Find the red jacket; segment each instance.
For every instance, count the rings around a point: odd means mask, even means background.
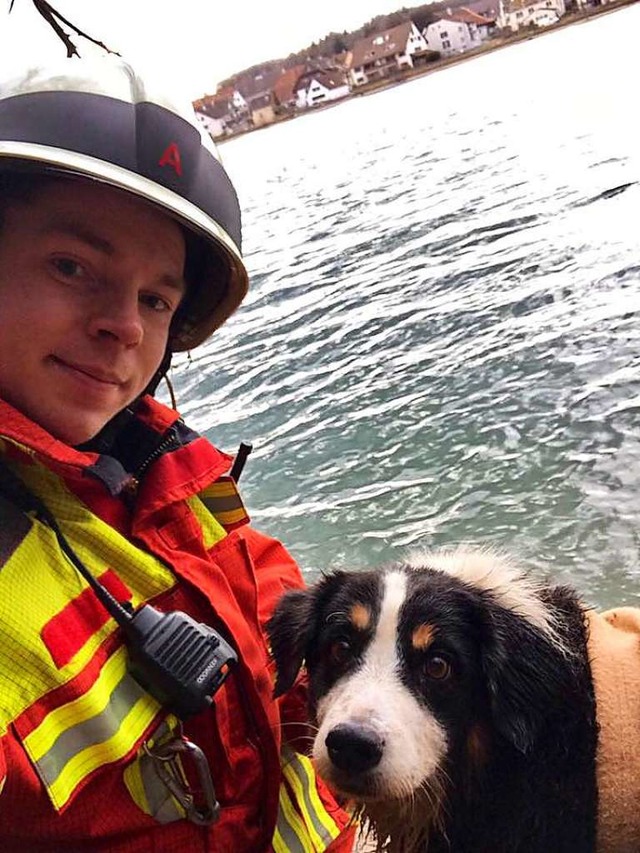
[[[63,531],[88,566],[120,599],[131,598],[135,606],[146,600],[163,610],[181,610],[220,631],[234,645],[239,662],[216,695],[215,707],[186,721],[184,731],[207,757],[221,811],[218,823],[204,828],[165,811],[158,819],[145,812],[155,793],[142,800],[134,793],[145,779],[143,744],[155,736],[167,715],[126,675],[121,632],[62,553],[50,530],[0,498],[0,785],[0,851],[108,851],[112,853],[163,851],[253,853],[271,850],[281,783],[281,728],[283,717],[300,721],[303,705],[298,694],[280,705],[272,699],[273,680],[263,626],[283,590],[303,584],[299,569],[281,544],[251,529],[227,474],[232,460],[183,425],[176,413],[147,397],[121,433],[106,453],[82,452],[62,444],[0,400],[1,448],[10,465],[51,510]],[[320,783],[320,793],[339,829],[349,820]],[[351,850],[351,832],[345,833],[330,849]],[[157,775],[145,776],[157,793]],[[225,525],[223,531],[209,510]]]

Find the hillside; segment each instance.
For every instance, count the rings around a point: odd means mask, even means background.
[[[412,20],[420,30],[437,19],[443,12],[471,5],[468,0],[441,0],[441,2],[430,3],[401,9],[384,15],[375,16],[355,31],[341,33],[331,32],[323,38],[307,47],[284,58],[269,60],[238,72],[220,83],[218,89],[233,87],[239,79],[249,76],[254,77],[288,69],[297,66],[321,63],[350,50],[359,39],[391,28],[407,20]],[[487,0],[487,6],[491,6],[491,0]]]

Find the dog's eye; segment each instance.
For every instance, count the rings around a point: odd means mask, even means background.
[[[431,679],[441,681],[448,679],[452,673],[451,663],[444,657],[439,655],[433,655],[426,660],[425,667],[425,674]]]
[[[340,639],[334,641],[329,648],[329,657],[334,664],[343,664],[351,657],[351,645],[347,639]]]

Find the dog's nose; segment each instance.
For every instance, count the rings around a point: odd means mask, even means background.
[[[350,772],[363,772],[371,769],[378,765],[382,757],[384,744],[384,739],[367,727],[355,724],[343,723],[332,729],[326,737],[325,742],[330,759],[335,766],[342,770]]]

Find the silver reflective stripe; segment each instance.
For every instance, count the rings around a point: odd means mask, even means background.
[[[276,853],[309,853],[309,847],[304,845],[296,833],[294,829],[287,820],[282,805],[283,797],[287,797],[286,789],[282,786],[280,793],[280,804],[273,846]],[[290,808],[294,808],[290,802]]]
[[[98,714],[61,732],[47,752],[37,760],[39,771],[48,784],[52,785],[58,778],[70,760],[85,749],[105,742],[115,735],[120,728],[124,719],[138,701],[147,695],[143,689],[129,674],[125,674],[112,693],[105,708]]]
[[[311,822],[316,833],[325,846],[329,846],[336,835],[331,834],[318,815],[316,805],[311,798],[311,784],[316,791],[316,781],[314,771],[310,773],[304,765],[299,754],[286,749],[283,753],[284,763],[282,768],[286,779],[288,778],[293,787],[292,774],[296,777],[302,790],[303,801],[301,804],[304,818],[308,818]],[[295,790],[296,796],[299,791]]]

